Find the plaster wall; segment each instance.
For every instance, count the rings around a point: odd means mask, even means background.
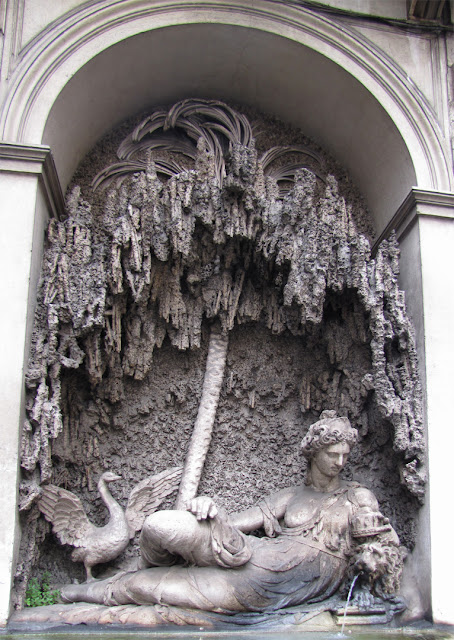
[[[414,326],[420,374],[422,383],[425,389],[425,374],[424,314],[421,264],[420,235],[419,224],[417,220],[399,240],[400,252],[400,275],[399,282],[401,287],[406,293],[406,306]],[[430,510],[429,497],[421,510],[415,548],[406,561],[403,580],[403,593],[407,600],[412,603],[407,613],[408,619],[420,617],[430,610],[431,606],[430,574],[431,570]],[[423,400],[425,406],[425,394]]]
[[[66,13],[84,4],[81,0],[54,0],[50,2],[47,0],[35,0],[31,2],[27,0],[24,4],[21,28],[21,36],[20,40],[21,48],[24,47],[35,37],[50,24]]]
[[[454,34],[451,33],[447,35],[446,43],[447,55],[447,80],[448,92],[447,101],[449,124],[450,131],[451,149],[452,153],[454,150]],[[454,16],[454,2],[451,10]]]
[[[321,0],[320,4],[346,11],[349,11],[365,15],[377,16],[401,20],[405,20],[407,16],[406,0]]]
[[[51,3],[46,0],[36,0],[32,2],[26,1],[23,6],[23,12],[20,18],[21,23],[20,36],[20,48],[24,47],[48,25],[66,13],[85,3],[80,0],[55,0]],[[318,4],[345,11],[349,11],[365,15],[370,15],[405,21],[407,12],[406,5],[406,0],[324,0]]]
[[[31,259],[30,264],[30,274],[28,292],[27,321],[26,328],[26,337],[25,354],[28,354],[34,321],[34,315],[36,304],[36,296],[41,269],[41,265],[44,247],[45,234],[50,215],[46,194],[41,182],[39,179],[33,230]]]
[[[397,30],[390,26],[379,23],[359,23],[355,22],[352,28],[362,34],[380,48],[384,56],[398,63],[407,76],[409,81],[417,87],[433,110],[441,127],[446,133],[448,130],[446,103],[447,90],[446,83],[446,72],[443,72],[445,53],[444,43],[435,33]]]
[[[400,280],[402,288],[407,292],[406,303],[414,324],[422,383],[425,391],[424,396],[428,445],[429,489],[426,503],[421,511],[416,547],[407,563],[405,588],[413,593],[412,585],[418,584],[422,600],[419,604],[423,611],[431,610],[434,622],[454,624],[454,613],[452,603],[450,581],[454,571],[454,559],[446,545],[446,534],[454,525],[454,517],[447,507],[444,499],[454,440],[451,429],[447,428],[447,418],[450,414],[450,402],[454,368],[452,357],[454,346],[451,327],[454,309],[451,277],[454,267],[452,252],[452,243],[454,239],[454,225],[451,208],[438,208],[432,204],[417,203],[411,215],[417,214],[412,224],[404,230],[400,242]]]
[[[2,233],[0,237],[0,260],[1,270],[5,277],[0,280],[0,296],[5,303],[5,312],[0,315],[1,332],[4,337],[0,346],[1,377],[0,402],[2,421],[0,432],[0,485],[2,489],[0,496],[0,511],[3,525],[0,529],[0,622],[5,621],[9,613],[9,602],[19,535],[17,515],[17,492],[20,432],[19,426],[23,421],[23,383],[25,354],[27,353],[34,306],[31,302],[36,294],[36,283],[43,243],[42,234],[46,208],[43,196],[38,187],[38,176],[24,173],[0,172],[0,201],[2,205]],[[33,255],[33,244],[38,250]]]
[[[418,353],[422,352],[422,358],[424,357],[424,317],[422,279],[420,263],[421,252],[420,251],[420,235],[419,224],[417,223],[409,228],[405,234],[399,238],[400,254],[400,271],[399,282],[402,289],[407,292],[406,297],[406,306],[414,325]],[[419,361],[421,372],[424,376],[425,364],[423,359],[419,357]]]
[[[452,295],[452,274],[454,270],[454,255],[452,249],[454,241],[454,221],[450,219],[420,217],[420,234],[423,290],[424,294],[425,357],[426,365],[426,388],[428,427],[428,447],[430,474],[430,519],[432,583],[432,612],[434,621],[454,624],[454,614],[452,602],[452,577],[454,573],[454,556],[449,551],[446,534],[454,528],[454,515],[447,502],[447,486],[451,485],[452,452],[454,448],[454,432],[449,422],[452,411],[452,382],[454,378],[454,335],[452,329],[452,319],[454,315],[454,299]]]

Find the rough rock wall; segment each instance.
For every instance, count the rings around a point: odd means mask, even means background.
[[[187,100],[142,120],[120,145],[117,160],[94,178],[95,190],[75,188],[69,193],[67,218],[49,224],[27,381],[27,418],[23,434],[21,504],[26,522],[18,581],[23,583],[38,552],[32,540],[49,530],[35,509],[40,484],[51,481],[79,493],[93,522],[103,522],[99,499],[93,503],[96,475],[107,467],[123,474],[125,482],[113,492],[123,501],[133,485],[148,474],[182,462],[197,411],[203,377],[210,324],[216,319],[230,336],[225,376],[213,439],[199,491],[215,495],[230,510],[246,506],[265,493],[299,480],[304,465],[296,450],[299,439],[321,410],[331,408],[349,417],[360,430],[361,442],[346,471],[373,488],[407,544],[412,545],[415,509],[424,492],[424,448],[415,346],[402,295],[398,288],[398,247],[394,240],[382,243],[375,257],[371,258],[364,208],[347,178],[319,150],[305,142],[281,144],[286,135],[264,121],[265,134],[257,145],[248,119],[222,103]]]

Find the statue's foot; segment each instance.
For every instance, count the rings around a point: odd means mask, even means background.
[[[83,586],[85,587],[87,585],[73,584],[68,584],[62,588],[60,593],[61,599],[65,602],[79,602],[81,594],[80,591],[80,587]]]
[[[62,587],[60,594],[61,598],[64,603],[69,603],[78,601],[78,592],[77,587],[80,587],[80,585],[70,584]]]

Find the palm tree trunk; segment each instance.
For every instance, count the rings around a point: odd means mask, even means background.
[[[222,332],[220,326],[213,326],[211,332],[206,367],[200,404],[192,435],[189,444],[184,467],[183,474],[175,507],[177,509],[185,509],[190,501],[196,496],[199,483],[210,442],[220,394],[225,366],[228,344],[228,334]]]

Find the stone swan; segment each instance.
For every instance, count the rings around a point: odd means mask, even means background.
[[[182,473],[182,467],[174,467],[145,479],[134,487],[129,497],[126,510],[114,499],[107,484],[121,479],[122,477],[109,471],[102,474],[97,485],[98,491],[110,514],[109,522],[103,527],[94,526],[88,519],[80,499],[72,492],[51,484],[43,487],[38,504],[39,508],[52,527],[60,542],[75,547],[71,555],[72,561],[84,563],[87,582],[93,581],[92,566],[113,560],[126,548],[131,538],[141,529],[145,518],[159,506],[165,497],[177,489]]]

